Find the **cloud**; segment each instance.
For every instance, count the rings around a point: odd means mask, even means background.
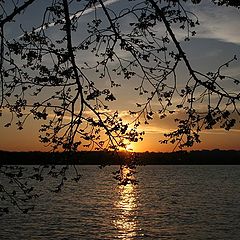
[[[233,133],[239,134],[240,133],[240,129],[233,129],[229,130],[229,132],[222,128],[215,128],[217,129],[208,130],[204,130],[200,133],[205,134],[209,134],[213,135],[211,134],[218,135],[223,135],[223,134],[225,135],[230,132]]]
[[[239,10],[231,7],[222,7],[224,6],[219,7],[215,5],[211,5],[204,3],[206,4],[196,9],[196,11],[194,10],[199,19],[200,25],[197,29],[197,37],[202,38],[208,38],[217,39],[222,41],[231,43],[240,44],[239,25],[240,17]]]
[[[70,19],[82,17],[81,16],[88,14],[92,12],[96,9],[102,8],[101,4],[99,4],[94,7],[86,9],[79,11],[71,16],[70,15]],[[46,25],[41,26],[34,30],[35,33],[40,31],[43,30],[47,29],[48,28],[53,27],[57,24],[55,22],[51,22],[53,23],[50,23]],[[117,2],[121,0],[106,0],[104,3],[105,7],[112,4]],[[16,38],[20,38],[24,36],[22,35],[21,35]],[[64,21],[65,21],[65,19],[61,19]]]
[[[75,14],[71,16],[71,20],[73,17],[79,17],[86,14],[93,12],[95,9],[102,8],[101,4],[96,5],[93,9],[93,7],[88,9],[84,11],[80,11]],[[119,1],[121,0],[108,0],[104,2],[104,5],[107,6]]]

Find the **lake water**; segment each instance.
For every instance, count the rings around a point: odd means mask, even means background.
[[[136,185],[119,186],[112,173],[117,167],[107,167],[101,170],[96,166],[79,166],[82,177],[78,183],[68,182],[60,193],[55,194],[48,191],[52,183],[44,181],[41,186],[43,194],[36,202],[35,211],[25,214],[14,211],[0,218],[0,239],[22,239],[26,240],[45,239],[128,239],[165,239],[193,240],[197,239],[240,240],[240,166],[150,166],[138,167],[135,179],[140,182]]]

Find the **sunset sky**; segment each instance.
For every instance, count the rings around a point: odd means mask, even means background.
[[[196,36],[191,38],[191,42],[184,42],[184,34],[179,29],[175,29],[175,33],[192,64],[193,68],[205,73],[210,71],[214,71],[219,65],[228,61],[235,55],[240,59],[240,36],[239,31],[240,13],[237,9],[229,7],[218,7],[207,1],[203,1],[198,5],[191,5],[191,10],[199,17],[200,26],[196,27]],[[9,129],[3,126],[10,121],[11,115],[3,108],[0,120],[0,150],[23,151],[34,151],[39,150],[44,151],[48,150],[38,139],[40,122],[31,118],[27,122],[23,130],[19,131],[14,123]],[[143,142],[133,143],[128,147],[138,152],[145,151],[154,151],[158,152],[172,151],[175,145],[163,145],[158,142],[163,138],[163,133],[176,129],[174,118],[181,115],[181,111],[176,113],[161,121],[157,115],[148,125],[143,125],[139,128],[146,132]],[[240,150],[240,125],[238,118],[238,123],[235,128],[229,131],[218,128],[211,130],[206,130],[202,131],[201,136],[202,143],[195,145],[192,149],[236,149]],[[124,120],[131,120],[129,110],[136,110],[136,102],[140,102],[144,99],[140,97],[133,90],[136,86],[137,79],[126,80],[119,77],[118,81],[122,87],[112,90],[118,99],[109,106],[112,111],[118,110]],[[32,25],[40,26],[42,14],[38,14],[45,8],[41,5],[43,1],[37,1],[25,12],[24,16],[18,17],[16,22],[7,25],[7,39],[17,38],[21,35],[20,24],[26,29],[30,30]],[[238,60],[224,70],[232,76],[236,78],[240,79],[240,61]],[[128,4],[128,1],[107,0],[108,8],[114,10],[122,8]],[[79,28],[89,21],[92,17],[93,12],[89,9],[81,19],[83,25],[79,24]],[[80,56],[78,60],[79,65],[86,61],[91,62],[96,60],[90,53],[86,53],[83,60]],[[178,69],[180,85],[184,83],[184,79],[187,78],[185,69]],[[108,85],[104,80],[98,79],[98,76],[91,73],[91,77],[100,85]],[[55,26],[52,26],[48,33],[57,38],[59,32],[55,30]],[[84,30],[77,32],[74,36],[74,41],[81,38]],[[6,1],[8,9],[12,8],[11,1]],[[100,7],[98,10],[100,16],[103,13]],[[152,104],[157,108],[157,101]],[[239,91],[240,89],[232,89],[232,91]]]

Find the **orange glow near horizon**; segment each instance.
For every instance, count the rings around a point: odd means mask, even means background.
[[[202,142],[198,144],[196,144],[192,147],[183,149],[184,150],[211,150],[215,149],[228,150],[240,150],[240,131],[232,130],[234,131],[231,131],[227,132],[223,130],[220,132],[216,131],[208,132],[203,132],[200,136],[200,140],[201,138]],[[163,134],[154,133],[150,133],[145,135],[144,140],[136,143],[135,142],[130,144],[128,148],[133,148],[132,152],[147,152],[145,151],[154,152],[172,152],[175,146],[174,144],[163,144],[159,143],[159,140],[163,138]],[[174,149],[177,150],[181,150],[178,148]]]
[[[13,151],[47,151],[51,150],[50,147],[45,147],[44,144],[40,143],[38,137],[39,133],[38,129],[38,125],[34,121],[29,123],[23,130],[19,131],[13,126],[9,128],[1,128],[0,131],[1,136],[0,141],[0,150]],[[200,144],[195,144],[192,148],[188,148],[184,150],[201,150],[205,149],[209,150],[214,149],[230,150],[231,149],[236,150],[240,150],[240,130],[234,129],[229,131],[219,130],[214,130],[206,132],[202,132],[200,137],[202,141]],[[174,145],[170,144],[160,144],[158,140],[163,139],[163,133],[155,131],[153,132],[147,132],[144,136],[144,140],[137,142],[131,142],[127,147],[127,149],[122,149],[123,151],[125,150],[129,152],[169,152],[173,151]],[[85,148],[79,150],[90,150]],[[178,148],[175,150],[179,150]]]
[[[9,131],[5,130],[0,132],[1,133],[0,146],[0,150],[11,151],[47,151],[51,150],[49,146],[48,148],[38,141],[38,136],[37,136],[31,132],[19,131]],[[202,150],[204,149],[209,150],[213,149],[230,150],[240,150],[240,134],[237,132],[229,132],[225,134],[212,134],[210,133],[201,135],[202,142],[200,144],[196,144],[191,148],[183,149],[188,151],[193,150]],[[158,140],[162,137],[158,134],[146,134],[144,140],[139,142],[133,143],[127,146],[127,149],[123,149],[123,151],[134,152],[147,152],[145,151],[154,152],[170,152],[174,150],[174,145],[170,144],[160,144]],[[81,150],[87,151],[90,149],[84,148],[80,149]],[[177,147],[175,150],[179,150]]]

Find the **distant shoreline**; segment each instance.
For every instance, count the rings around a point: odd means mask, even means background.
[[[165,152],[145,152],[141,153],[121,152],[93,151],[84,151],[72,153],[65,153],[57,152],[53,153],[47,152],[20,152],[0,151],[0,165],[66,165],[64,164],[73,165],[117,165],[133,163],[137,165],[223,165],[227,165],[240,164],[240,151],[236,150],[222,150],[217,149],[213,150],[189,151]]]

